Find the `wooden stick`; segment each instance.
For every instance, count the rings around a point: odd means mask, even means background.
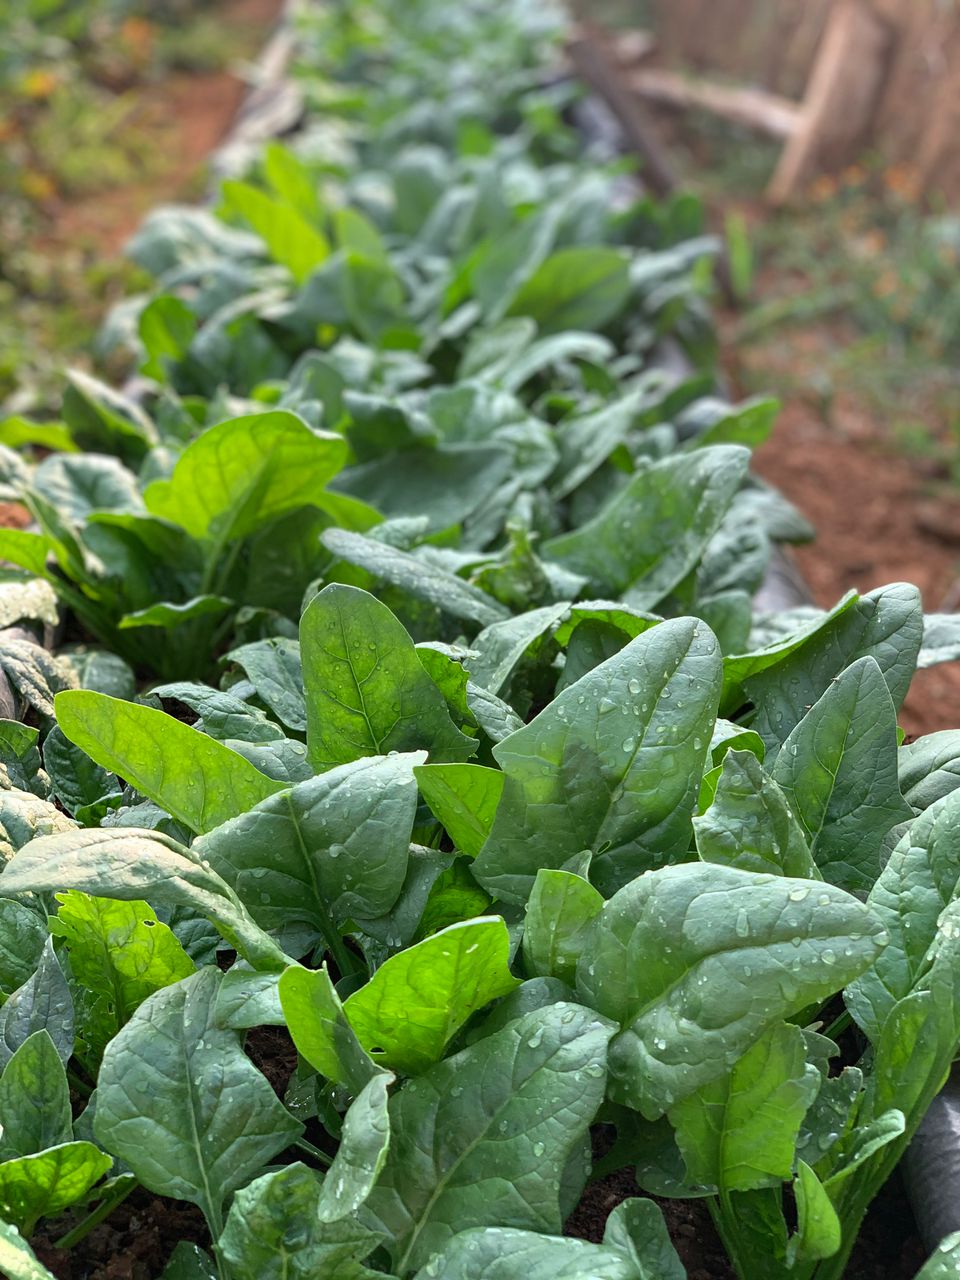
[[[632,73],[627,82],[630,89],[642,97],[679,109],[700,108],[780,140],[791,138],[800,125],[802,118],[801,105],[786,98],[759,89],[730,87],[705,80],[687,77],[663,69],[646,69]]]

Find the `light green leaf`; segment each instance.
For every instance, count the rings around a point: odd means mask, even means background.
[[[390,1101],[391,1147],[384,1170],[367,1203],[367,1221],[386,1232],[399,1275],[424,1264],[459,1232],[474,1227],[509,1226],[560,1234],[559,1182],[571,1153],[578,1148],[603,1098],[606,1046],[612,1027],[587,1009],[560,1002],[528,1014],[406,1083]],[[424,1148],[423,1134],[434,1133],[438,1140]]]
[[[299,1052],[315,1069],[335,1083],[347,1087],[355,1094],[359,1094],[371,1078],[381,1071],[365,1050],[348,1020],[325,966],[313,971],[295,966],[287,969],[279,980],[279,997],[290,1034]]]
[[[308,757],[318,772],[366,756],[426,748],[435,761],[464,759],[476,750],[476,743],[453,725],[442,694],[421,665],[412,639],[390,610],[368,593],[352,587],[336,584],[325,587],[310,603],[300,621],[301,647],[307,708]]]
[[[559,250],[546,259],[517,292],[507,312],[508,316],[528,316],[535,320],[541,334],[559,334],[568,330],[599,330],[616,317],[626,305],[631,289],[628,257],[622,250],[609,247],[575,246]]]
[[[954,1280],[960,1270],[960,1232],[954,1232],[943,1239],[917,1275],[914,1280]],[[34,1280],[32,1275],[26,1277],[26,1280]],[[13,1280],[20,1280],[19,1275],[15,1275]]]
[[[422,764],[413,770],[421,793],[436,818],[440,821],[456,848],[474,858],[489,835],[503,790],[504,778],[502,771],[468,763]]]
[[[65,1068],[54,1043],[46,1029],[41,1029],[28,1037],[9,1059],[0,1079],[0,1152],[3,1158],[29,1155],[72,1140],[73,1132],[70,1093]]]
[[[329,257],[330,247],[326,237],[292,204],[283,198],[275,198],[246,182],[227,180],[222,185],[221,192],[226,210],[240,216],[265,243],[270,257],[289,270],[297,284],[303,284],[310,274]]]
[[[83,1198],[112,1166],[112,1159],[89,1141],[64,1143],[37,1153],[0,1162],[0,1214],[30,1235],[38,1218],[54,1216]]]
[[[317,1212],[321,1222],[330,1223],[353,1217],[367,1198],[386,1160],[390,1137],[388,1106],[388,1089],[393,1080],[392,1074],[381,1073],[372,1077],[353,1101],[344,1116],[338,1150],[325,1178]]]
[[[572,984],[575,979],[576,967],[587,940],[590,926],[603,905],[603,898],[586,879],[566,871],[541,869],[537,874],[525,912],[522,947],[525,967],[530,976],[555,977]]]
[[[194,597],[183,603],[158,602],[142,609],[123,615],[118,624],[119,629],[134,629],[138,627],[155,627],[169,629],[201,617],[221,616],[233,606],[234,601],[222,596],[206,594]]]
[[[837,678],[786,739],[771,772],[808,836],[812,855],[825,879],[852,890],[870,891],[880,871],[882,841],[893,826],[912,817],[912,810],[901,797],[897,777],[896,715],[884,676],[874,658],[867,656],[852,664]]]
[[[390,957],[375,972],[371,980],[346,1000],[343,1009],[361,1044],[379,1064],[411,1073],[421,1072],[442,1057],[443,1050],[455,1031],[475,1012],[493,1000],[507,994],[520,984],[508,969],[510,942],[505,923],[497,916],[457,923]]]
[[[16,1226],[10,1223],[0,1220],[0,1272],[10,1280],[56,1280],[51,1272],[38,1261],[27,1243],[21,1236]]]
[[[296,415],[281,409],[227,420],[202,432],[179,456],[169,479],[154,480],[143,493],[148,511],[186,529],[196,539],[214,539],[218,545],[248,535],[284,514],[319,500],[327,483],[338,473],[346,458],[347,444],[340,435],[312,430]]]
[[[223,1203],[231,1193],[247,1183],[271,1159],[297,1138],[302,1128],[284,1109],[266,1080],[243,1053],[239,1034],[216,1026],[214,1011],[221,974],[209,967],[149,997],[106,1049],[99,1076],[94,1130],[98,1141],[132,1168],[140,1181],[154,1193],[198,1204],[217,1238],[223,1227]]]
[[[797,1233],[790,1245],[791,1255],[799,1261],[809,1261],[832,1257],[839,1249],[842,1242],[842,1226],[829,1196],[812,1168],[801,1159],[797,1164],[797,1176],[794,1182],[794,1192],[797,1208]]]
[[[266,777],[236,752],[159,710],[81,689],[56,696],[57,721],[64,734],[103,767],[117,774],[195,832],[209,831],[282,789],[282,784]]]
[[[807,1066],[804,1038],[799,1027],[779,1021],[769,1028],[738,1060],[731,1071],[703,1085],[672,1108],[669,1113],[686,1166],[688,1180],[713,1185],[728,1191],[745,1191],[777,1185],[791,1177],[796,1143],[801,1122],[819,1087],[821,1078],[816,1068]]]
[[[610,893],[649,867],[685,855],[691,839],[691,817],[719,697],[721,666],[715,639],[704,623],[681,618],[654,626],[565,690],[529,724],[493,749],[507,780],[491,833],[475,863],[475,875],[494,895],[513,902],[525,902],[540,867],[559,867],[586,848],[595,851],[590,877],[603,894]]]
[[[731,1057],[738,1057],[774,1023],[832,994],[874,960],[885,940],[883,926],[862,903],[840,889],[827,884],[748,872],[715,864],[685,864],[661,869],[633,881],[606,903],[595,923],[593,938],[578,966],[577,984],[581,997],[625,1028],[611,1045],[611,1096],[652,1119],[726,1071]]]

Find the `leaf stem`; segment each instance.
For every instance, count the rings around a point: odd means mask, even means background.
[[[53,1243],[56,1249],[70,1249],[81,1241],[126,1199],[139,1184],[136,1178],[131,1175],[117,1180],[116,1184],[95,1209],[70,1230]]]
[[[294,1146],[300,1149],[315,1159],[325,1167],[329,1168],[332,1163],[332,1158],[326,1153],[304,1138],[296,1139]]]

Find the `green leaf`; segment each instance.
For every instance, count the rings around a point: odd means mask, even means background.
[[[422,795],[436,818],[440,821],[456,848],[474,858],[489,835],[504,787],[504,774],[499,770],[468,763],[423,764],[415,768],[414,773]]]
[[[347,444],[340,435],[312,430],[296,414],[277,410],[227,420],[207,429],[180,454],[169,479],[154,480],[143,492],[148,511],[186,529],[196,539],[214,539],[219,546],[232,539],[245,537],[283,515],[321,499],[325,486],[340,470],[347,455]]]
[[[28,843],[39,836],[72,831],[76,824],[51,802],[30,793],[9,788],[0,790],[0,862],[8,861]]]
[[[367,1221],[386,1232],[399,1275],[424,1264],[459,1232],[474,1227],[509,1226],[560,1234],[559,1184],[569,1157],[580,1144],[602,1100],[609,1024],[577,1005],[561,1003],[528,1014],[406,1083],[390,1101],[391,1146],[383,1172],[367,1203]],[[424,1147],[423,1134],[437,1134],[437,1140]]]
[[[610,893],[651,866],[685,855],[691,839],[691,817],[719,697],[721,666],[715,639],[707,627],[692,618],[661,623],[630,642],[618,653],[565,690],[529,724],[493,749],[507,779],[491,834],[475,862],[475,874],[485,888],[507,901],[524,902],[540,867],[559,867],[586,848],[595,851],[590,877],[603,894]]]
[[[145,999],[155,991],[193,973],[195,966],[170,928],[158,919],[155,912],[146,902],[126,901],[94,897],[74,891],[56,895],[60,904],[57,916],[50,919],[50,933],[65,940],[73,976],[85,988],[99,997],[107,1026],[105,1038],[110,1039]]]
[[[48,937],[44,945],[36,971],[26,982],[10,995],[0,1011],[0,1068],[5,1068],[17,1050],[37,1031],[47,1030],[63,1063],[67,1063],[73,1051],[74,1037],[74,1012],[72,998],[54,948],[52,938]],[[42,888],[49,889],[49,881]]]
[[[863,656],[873,656],[881,668],[896,709],[900,708],[913,675],[922,635],[923,620],[918,589],[906,584],[893,584],[860,597],[832,615],[787,656],[743,681],[747,696],[758,710],[752,726],[763,738],[768,750],[768,764],[797,724],[847,666]]]
[[[905,1131],[905,1117],[901,1111],[892,1108],[865,1125],[858,1125],[844,1143],[840,1161],[823,1184],[834,1201],[841,1185],[853,1172],[886,1146],[902,1137]]]
[[[47,930],[43,918],[24,904],[5,898],[0,898],[0,990],[6,997],[29,979],[38,966],[47,937]]]
[[[470,678],[474,683],[494,694],[502,694],[519,662],[528,654],[536,654],[553,628],[569,612],[570,606],[565,602],[523,612],[514,617],[486,626],[471,643],[471,649],[477,653],[468,660]]]
[[[896,847],[866,900],[873,914],[885,927],[891,940],[869,968],[845,990],[845,1001],[853,1016],[875,1045],[883,1026],[897,1002],[909,994],[927,972],[942,912],[957,896],[960,889],[960,792],[953,792],[933,804],[916,818]]]
[[[27,1243],[21,1236],[16,1226],[10,1223],[0,1220],[0,1272],[10,1280],[56,1280],[51,1272],[38,1261]]]
[[[30,1234],[38,1218],[54,1216],[83,1198],[111,1167],[112,1159],[90,1142],[79,1141],[61,1144],[38,1153],[0,1162],[0,1215]]]
[[[324,1222],[318,1214],[322,1183],[314,1172],[299,1162],[260,1177],[236,1193],[219,1246],[235,1280],[373,1280],[383,1272],[373,1272],[362,1265],[362,1260],[374,1250],[382,1237],[357,1221]]]
[[[508,610],[491,596],[455,575],[413,555],[368,537],[341,529],[327,529],[320,540],[336,556],[371,573],[382,581],[399,588],[415,598],[426,601],[452,616],[486,627],[508,617]]]
[[[508,969],[510,942],[505,923],[497,916],[456,923],[387,959],[376,971],[370,981],[347,999],[343,1009],[361,1044],[379,1064],[411,1073],[421,1072],[439,1059],[448,1041],[473,1013],[520,985]]]
[[[523,935],[523,956],[526,969],[531,976],[554,977],[572,984],[575,979],[576,967],[587,941],[590,926],[603,905],[603,898],[584,878],[566,871],[541,869],[537,874],[525,911]]]
[[[703,1085],[669,1110],[690,1181],[714,1185],[726,1191],[744,1191],[778,1185],[791,1177],[796,1143],[801,1122],[821,1083],[818,1069],[807,1065],[804,1037],[799,1027],[781,1021],[776,1023],[746,1050],[730,1072]]]
[[[241,646],[228,652],[224,659],[240,666],[253,686],[257,695],[288,729],[298,732],[307,728],[306,708],[299,642],[283,637],[275,637]]]
[[[229,180],[222,184],[221,191],[226,211],[240,216],[265,243],[270,257],[289,270],[297,284],[302,284],[314,270],[329,257],[330,247],[326,237],[294,206],[282,198],[275,198],[245,182]]]
[[[263,929],[278,930],[297,921],[309,924],[320,938],[329,933],[331,919],[339,929],[355,916],[376,916],[391,910],[403,886],[417,801],[414,766],[425,758],[422,752],[364,759],[336,768],[271,797],[198,839],[192,847],[196,856],[208,862],[238,894]]]
[[[308,757],[318,772],[366,756],[426,748],[435,760],[461,760],[474,753],[477,744],[454,726],[442,695],[421,665],[412,639],[390,610],[367,592],[352,587],[336,584],[325,587],[311,602],[301,618],[300,632],[307,710]]]
[[[812,1168],[801,1159],[797,1164],[797,1176],[793,1185],[797,1208],[797,1232],[792,1243],[792,1256],[799,1261],[811,1261],[831,1257],[839,1250],[842,1242],[842,1226],[829,1196]]]
[[[257,969],[282,970],[289,961],[282,951],[256,924],[227,884],[189,849],[158,832],[119,827],[73,831],[64,836],[44,837],[31,842],[0,875],[0,893],[11,894],[69,889],[125,901],[151,900],[158,906],[183,907],[209,918],[232,946]],[[0,1013],[0,1026],[10,1004],[9,1000]]]
[[[68,385],[63,398],[63,418],[74,442],[79,448],[138,460],[158,442],[157,432],[151,420],[139,405],[95,378],[77,369],[67,370]]]
[[[540,334],[559,334],[567,330],[598,330],[618,316],[627,303],[631,288],[628,258],[622,250],[609,247],[576,246],[559,250],[546,259],[517,292],[507,312],[508,316],[528,316],[536,321]]]
[[[46,1029],[41,1029],[28,1037],[10,1058],[0,1078],[0,1151],[5,1157],[29,1155],[72,1140],[73,1132],[70,1093],[65,1068],[54,1043]]]
[[[685,1280],[686,1273],[671,1243],[660,1209],[651,1200],[629,1199],[618,1204],[607,1220],[602,1246],[583,1241],[510,1228],[476,1228],[456,1234],[444,1250],[417,1273],[416,1280],[598,1280]]]
[[[934,1252],[917,1274],[914,1280],[954,1280],[960,1268],[960,1232],[954,1232],[943,1239]],[[13,1280],[20,1280],[20,1276],[15,1274]],[[26,1277],[26,1280],[34,1280],[32,1275]]]
[[[581,997],[625,1028],[611,1045],[611,1096],[654,1120],[697,1089],[720,1076],[768,1027],[835,992],[876,958],[885,940],[882,923],[856,898],[828,884],[753,873],[713,864],[687,864],[663,868],[633,881],[606,903],[595,923],[593,940],[578,965],[577,986]]]
[[[144,375],[162,382],[168,377],[169,368],[185,358],[197,329],[197,320],[187,304],[173,294],[165,294],[151,300],[141,312],[138,323],[138,333],[147,358],[140,366],[140,370]]]
[[[299,1052],[315,1069],[335,1083],[347,1087],[355,1094],[359,1094],[371,1078],[381,1071],[365,1050],[348,1020],[325,966],[313,971],[296,966],[286,969],[279,981],[280,1001],[290,1034]]]
[[[388,1106],[388,1089],[393,1080],[391,1074],[377,1074],[370,1079],[351,1104],[343,1118],[340,1142],[336,1155],[326,1175],[318,1207],[318,1216],[322,1222],[329,1223],[353,1217],[367,1198],[374,1185],[386,1159],[390,1137]]]
[[[223,596],[206,594],[194,597],[182,603],[159,602],[122,616],[117,624],[120,630],[150,627],[170,629],[200,617],[219,617],[233,607],[233,601]]]
[[[869,891],[880,873],[882,841],[893,826],[912,817],[912,811],[900,794],[897,775],[896,713],[882,672],[873,657],[864,657],[845,669],[789,735],[774,764],[773,776],[809,837],[812,855],[824,878],[850,890]]]
[[[103,767],[116,773],[195,832],[209,831],[282,789],[282,785],[266,777],[234,751],[162,711],[81,689],[56,696],[57,721],[64,734]]]
[[[22,568],[40,579],[48,577],[47,560],[51,547],[49,539],[43,534],[15,528],[2,528],[0,532],[0,560],[4,561]]]
[[[587,578],[593,590],[615,594],[635,609],[652,609],[695,568],[746,474],[750,453],[737,446],[720,446],[642,466],[591,520],[570,532],[548,540],[543,547],[543,557]]]
[[[176,1244],[160,1276],[160,1280],[217,1280],[217,1270],[213,1261],[204,1249],[194,1243],[181,1240]]]
[[[149,997],[106,1049],[99,1076],[94,1130],[98,1141],[128,1164],[141,1182],[156,1194],[189,1201],[200,1206],[216,1239],[222,1230],[224,1199],[255,1176],[265,1164],[297,1138],[302,1128],[284,1109],[266,1080],[243,1053],[239,1034],[216,1026],[214,1011],[221,974],[209,967]]]
[[[817,879],[820,874],[811,856],[804,833],[779,785],[768,775],[752,751],[730,750],[724,757],[713,802],[704,814],[694,817],[693,822],[699,856],[704,862],[715,862],[759,872],[767,871],[800,878]]]
[[[899,782],[904,799],[918,812],[930,807],[934,802],[960,787],[960,730],[943,730],[919,738],[912,743],[902,745],[898,753]]]

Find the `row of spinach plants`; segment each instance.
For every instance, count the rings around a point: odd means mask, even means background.
[[[566,121],[575,90],[551,70],[562,17],[540,2],[444,6],[436,0],[373,0],[303,13],[299,72],[313,111],[295,147],[268,146],[250,181],[225,183],[217,212],[164,208],[147,220],[132,249],[157,286],[113,315],[104,341],[135,346],[144,374],[138,398],[74,373],[57,423],[8,419],[1,428],[4,495],[29,509],[33,527],[0,531],[3,620],[68,625],[57,651],[6,633],[0,663],[26,714],[0,723],[0,992],[0,1267],[15,1280],[48,1276],[27,1243],[39,1226],[74,1247],[136,1187],[199,1206],[211,1246],[182,1243],[163,1263],[165,1278],[673,1280],[685,1274],[653,1196],[705,1198],[741,1280],[841,1277],[864,1215],[946,1076],[960,1037],[960,730],[902,745],[896,717],[916,668],[958,655],[954,620],[923,617],[918,592],[904,583],[843,598],[832,611],[752,612],[773,543],[809,536],[799,514],[749,472],[749,450],[770,432],[773,402],[732,406],[716,397],[707,298],[709,246],[690,200],[659,207],[623,193],[623,174],[590,158]],[[630,1167],[643,1193],[615,1209],[600,1245],[562,1235],[591,1177]],[[245,1052],[246,1037],[276,1026],[291,1036],[298,1062],[281,1098]],[[680,380],[658,363],[668,338],[705,371]],[[922,1271],[925,1280],[955,1273],[960,1251],[951,1240]]]

